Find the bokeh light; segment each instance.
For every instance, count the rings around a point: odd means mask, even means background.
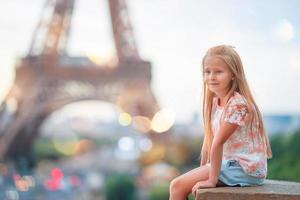
[[[76,153],[77,147],[79,140],[77,136],[75,134],[74,136],[67,138],[54,138],[53,140],[53,144],[56,150],[61,153],[67,156],[68,156],[72,155]]]
[[[152,149],[146,152],[143,152],[143,153],[140,159],[142,163],[142,164],[146,165],[155,163],[162,160],[165,157],[166,153],[166,149],[165,145],[159,144],[154,144],[152,147]]]
[[[128,151],[134,148],[134,141],[131,137],[127,137],[128,136],[124,137],[121,137],[118,142],[118,148],[123,151]]]
[[[292,23],[288,20],[286,19],[284,19],[280,21],[277,28],[277,32],[276,33],[278,37],[281,41],[286,42],[294,38],[294,27]]]
[[[96,65],[100,66],[101,67],[114,67],[116,66],[118,61],[117,57],[110,52],[100,52],[96,53],[88,51],[85,52],[87,53],[85,53],[88,59]]]
[[[167,131],[171,128],[175,121],[175,117],[174,112],[169,109],[163,109],[156,113],[152,120],[151,125],[152,130],[153,130],[158,133],[162,133]]]
[[[127,126],[131,124],[132,120],[132,118],[130,114],[126,113],[120,113],[118,120],[121,125],[123,126]]]
[[[139,143],[139,148],[143,151],[145,152],[151,150],[153,145],[151,140],[147,138],[144,138],[140,140]]]
[[[149,118],[148,117],[140,116],[134,116],[132,122],[133,127],[139,132],[144,133],[148,133],[151,129],[151,122]]]

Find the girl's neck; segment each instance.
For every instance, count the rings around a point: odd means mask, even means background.
[[[224,107],[227,103],[230,98],[234,93],[234,91],[231,91],[227,92],[228,93],[221,95],[223,94],[219,95],[221,94],[217,94],[218,100],[218,102],[217,102],[220,107]]]

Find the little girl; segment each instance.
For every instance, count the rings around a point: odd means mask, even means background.
[[[241,60],[238,54],[232,46],[225,45],[221,45],[210,48],[207,52],[202,61],[204,86],[203,113],[205,135],[201,153],[201,163],[200,167],[194,169],[174,179],[170,185],[170,200],[186,200],[191,191],[195,197],[197,188],[209,188],[221,185],[228,186],[241,186],[262,185],[267,175],[267,158],[271,158],[272,154],[267,134],[265,131],[262,116],[253,98],[246,80]]]

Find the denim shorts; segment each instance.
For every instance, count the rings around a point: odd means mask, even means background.
[[[237,160],[223,160],[222,163],[220,173],[219,180],[226,185],[231,186],[242,186],[263,185],[265,179],[248,175],[243,169]]]

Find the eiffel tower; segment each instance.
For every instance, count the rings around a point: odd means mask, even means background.
[[[113,103],[122,110],[134,116],[138,115],[148,117],[150,121],[159,108],[155,97],[151,89],[151,64],[140,57],[129,18],[126,0],[108,0],[114,43],[116,51],[115,62],[109,62],[101,65],[96,64],[86,57],[72,57],[67,55],[66,48],[70,32],[73,9],[75,0],[45,0],[44,11],[34,32],[28,54],[17,63],[16,70],[16,79],[0,108],[0,160],[7,158],[15,158],[30,152],[33,143],[39,134],[39,127],[49,114],[69,103],[85,100],[99,100]]]

